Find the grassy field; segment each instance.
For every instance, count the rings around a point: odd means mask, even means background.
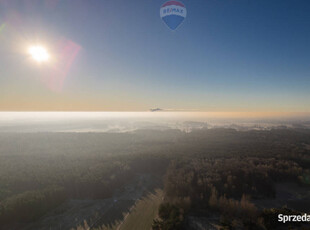
[[[151,229],[152,224],[153,220],[157,215],[158,210],[159,206],[162,201],[163,194],[163,190],[157,189],[154,194],[150,194],[147,196],[138,201],[129,214],[125,216],[124,221],[123,223],[119,225],[117,229],[120,230],[133,230],[131,229],[140,230],[146,230]]]
[[[124,217],[123,221],[118,221],[111,225],[107,226],[103,225],[102,227],[95,229],[98,230],[146,230],[151,229],[152,224],[154,219],[157,215],[159,206],[161,204],[163,196],[163,191],[160,189],[156,189],[154,193],[150,193],[146,196],[139,200],[135,204],[128,213],[123,213]],[[79,226],[76,230],[83,230],[90,229],[86,223],[85,226]]]

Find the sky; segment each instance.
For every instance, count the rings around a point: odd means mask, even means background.
[[[182,0],[187,9],[187,17],[181,26],[175,31],[171,31],[161,19],[159,14],[160,6],[166,1],[158,0],[86,0],[0,0],[0,111],[144,111],[157,107],[172,111],[240,112],[259,113],[310,113],[310,0],[261,0],[257,1],[207,0]],[[35,44],[47,48],[51,58],[45,63],[37,63],[29,56],[28,49]]]

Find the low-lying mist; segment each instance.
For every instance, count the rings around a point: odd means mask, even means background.
[[[267,116],[231,113],[183,112],[168,112],[163,112],[0,112],[0,132],[114,132],[114,133],[135,131],[141,129],[160,130],[177,129],[188,132],[194,129],[216,128],[221,127],[242,130],[256,129],[261,130],[279,127],[291,128],[290,127],[306,128],[310,127],[310,117],[305,115],[287,116],[289,115]]]

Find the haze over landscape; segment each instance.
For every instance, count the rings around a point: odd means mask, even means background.
[[[130,132],[141,129],[158,130],[177,129],[188,132],[194,129],[218,128],[220,127],[233,128],[243,130],[248,130],[252,129],[261,130],[281,127],[294,128],[292,127],[306,128],[310,128],[310,120],[307,115],[299,114],[294,116],[283,114],[268,116],[265,113],[260,116],[256,113],[222,113],[200,112],[177,112],[162,111],[158,112],[0,112],[0,132],[93,132]]]

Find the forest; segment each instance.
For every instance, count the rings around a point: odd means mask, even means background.
[[[302,189],[309,190],[310,178],[310,129],[277,128],[266,130],[237,131],[233,129],[215,128],[195,130],[188,133],[177,130],[158,131],[154,130],[141,130],[125,133],[0,133],[0,229],[20,229],[28,223],[36,221],[68,200],[77,199],[103,199],[112,197],[115,192],[128,184],[137,174],[146,173],[160,176],[163,182],[164,198],[158,210],[158,217],[153,220],[153,229],[195,229],[195,225],[209,225],[213,221],[220,229],[275,229],[283,227],[276,220],[277,213],[301,213],[310,212],[309,202],[305,202],[303,207],[284,205],[266,208],[258,203],[262,200],[277,200],[277,184],[286,183],[293,183]],[[290,227],[297,229],[307,227],[302,224]]]
[[[238,133],[234,130],[224,130],[198,131],[191,134],[200,148],[209,150],[196,151],[171,160],[164,177],[165,200],[159,208],[159,218],[154,219],[153,230],[166,229],[194,229],[198,222],[201,227],[201,222],[211,220],[216,223],[218,228],[207,228],[211,229],[309,229],[309,223],[290,223],[285,226],[277,221],[277,215],[281,213],[288,215],[310,213],[310,206],[308,201],[310,197],[308,192],[307,198],[299,200],[303,205],[288,208],[286,203],[281,207],[268,208],[255,205],[261,200],[268,199],[277,200],[276,187],[277,183],[292,183],[307,192],[310,188],[310,169],[309,130],[284,130],[280,129],[268,131],[251,131]],[[217,142],[221,142],[222,146],[218,147]],[[194,221],[189,216],[196,217]],[[227,148],[226,155],[223,150]]]

